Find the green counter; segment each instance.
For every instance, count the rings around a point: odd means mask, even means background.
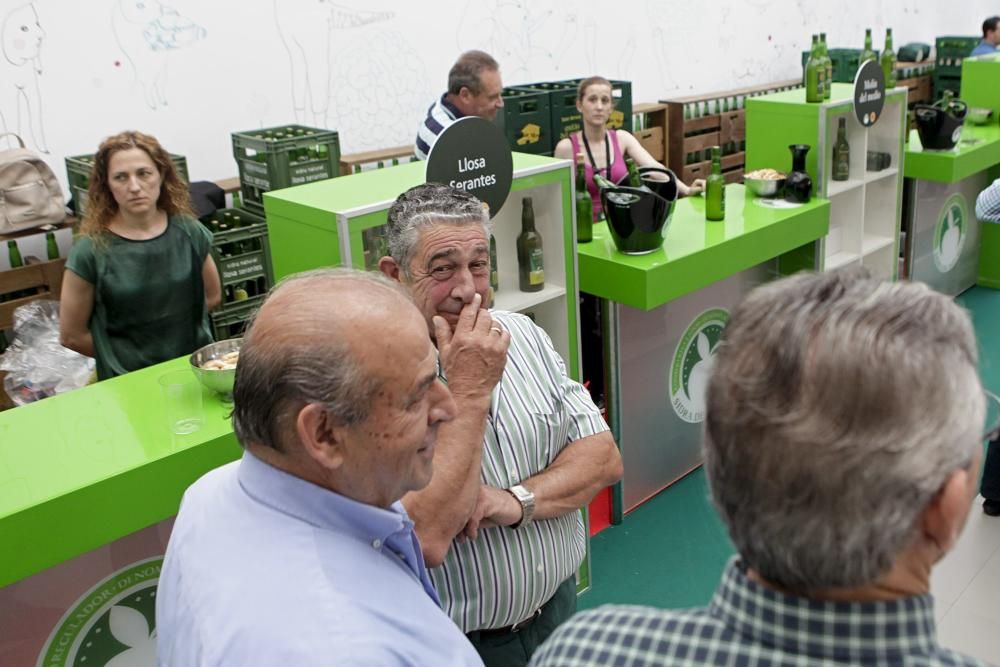
[[[186,368],[189,360],[185,357],[8,411],[0,413],[0,588],[176,515],[185,488],[205,472],[240,457],[241,450],[233,434],[226,406],[207,390],[203,393],[203,423],[200,430],[188,436],[174,436],[168,428],[158,378],[167,371]]]
[[[955,183],[992,167],[1000,163],[1000,126],[993,124],[986,126],[974,126],[967,123],[962,129],[961,139],[955,149],[949,151],[931,150],[924,150],[916,130],[911,131],[905,154],[904,167],[904,177],[912,179],[917,179],[942,183]]]
[[[706,222],[702,196],[678,200],[661,249],[647,255],[633,256],[617,253],[605,224],[594,226],[594,241],[577,246],[581,291],[600,297],[606,397],[609,423],[622,451],[625,475],[614,496],[614,521],[700,464],[701,423],[704,412],[704,384],[714,351],[729,312],[748,290],[781,274],[818,267],[819,242],[829,231],[830,203],[822,198],[798,207],[770,207],[766,200],[756,199],[741,185],[728,185],[725,221]]]
[[[763,204],[741,185],[729,185],[726,190],[727,202],[725,221],[706,222],[703,196],[678,200],[661,249],[647,255],[625,255],[617,251],[604,222],[594,226],[594,241],[578,245],[578,259],[581,291],[622,304],[647,311],[823,237],[827,232],[829,220],[829,202],[814,198],[809,204],[796,208],[772,208]]]
[[[924,282],[945,293],[955,295],[976,284],[1000,289],[1000,226],[980,223],[974,214],[977,195],[993,181],[992,171],[1000,165],[1000,126],[996,123],[1000,112],[1000,59],[996,55],[964,59],[962,74],[962,99],[971,107],[991,108],[995,112],[989,125],[975,126],[968,123],[962,128],[960,141],[953,150],[923,150],[917,131],[912,131],[905,153],[904,170],[905,179],[903,229],[906,236],[904,250],[906,277]]]

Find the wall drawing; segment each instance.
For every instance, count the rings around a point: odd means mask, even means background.
[[[112,10],[112,28],[115,38],[134,77],[134,84],[142,89],[144,101],[150,109],[156,110],[168,104],[167,87],[168,62],[172,51],[186,47],[205,38],[207,34],[206,30],[171,7],[156,0],[116,0]]]
[[[3,15],[0,27],[0,108],[0,132],[14,132],[42,153],[49,153],[43,122],[43,104],[39,78],[43,73],[41,54],[42,46],[46,36],[33,2],[15,7]]]
[[[568,78],[580,74],[579,60],[584,54],[571,51],[578,39],[580,30],[578,15],[573,11],[567,11],[565,4],[542,0],[493,0],[485,2],[468,2],[458,26],[458,51],[476,48],[485,50],[499,62],[505,82],[527,82],[546,78],[548,72],[564,72]]]
[[[289,56],[291,93],[296,122],[323,128],[328,127],[331,96],[331,31],[346,31],[390,20],[395,15],[391,12],[361,11],[323,0],[274,0],[274,14],[279,35]],[[345,50],[342,43],[338,43],[338,62],[343,58],[354,60],[363,58],[367,49],[352,54]]]

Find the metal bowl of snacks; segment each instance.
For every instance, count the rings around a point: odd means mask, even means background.
[[[760,169],[744,174],[744,184],[755,196],[768,198],[777,196],[782,192],[786,179],[785,174],[773,169],[767,168],[765,169]]]
[[[206,387],[222,396],[224,400],[231,400],[235,378],[236,366],[243,338],[234,338],[210,344],[201,348],[191,355],[190,360],[192,370],[201,383]]]
[[[989,122],[993,114],[993,110],[988,108],[984,108],[970,107],[968,110],[967,118],[971,124],[978,125],[984,125]]]

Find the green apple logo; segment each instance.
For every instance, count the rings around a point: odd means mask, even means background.
[[[48,639],[37,662],[37,667],[89,666],[98,667],[119,667],[156,664],[155,596],[163,558],[157,557],[133,563],[115,572],[83,595],[65,614]]]
[[[714,352],[729,318],[729,312],[718,307],[701,313],[688,327],[675,348],[671,367],[670,386],[670,400],[674,410],[681,419],[690,423],[699,423],[704,419],[705,409],[705,394],[714,359]]]
[[[967,234],[968,224],[968,209],[965,197],[960,193],[955,193],[947,199],[939,214],[938,221],[935,228],[933,244],[933,258],[935,265],[940,272],[947,273],[956,265],[961,254]]]

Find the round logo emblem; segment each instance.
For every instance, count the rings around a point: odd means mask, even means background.
[[[714,351],[721,339],[723,330],[730,318],[727,310],[716,308],[701,313],[688,327],[679,341],[673,356],[670,381],[671,405],[678,416],[683,420],[690,423],[699,423],[704,419],[706,390],[714,359]]]
[[[938,270],[943,273],[949,272],[957,263],[962,251],[968,231],[968,209],[965,197],[960,193],[955,193],[947,199],[939,214],[938,221],[935,227],[933,243],[933,260]]]
[[[112,665],[156,665],[155,597],[163,558],[157,557],[131,564],[114,573],[85,593],[64,615],[48,639],[37,662],[37,667],[57,667],[86,665],[97,667]]]

